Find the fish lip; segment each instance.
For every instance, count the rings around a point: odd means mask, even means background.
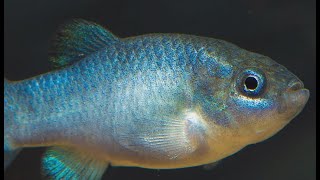
[[[309,98],[310,94],[309,90],[305,88],[300,88],[302,89],[294,90],[290,90],[285,93],[285,103],[287,107],[287,111],[291,111],[295,112],[293,116],[294,117],[301,112],[304,107],[306,104]]]
[[[310,94],[308,89],[303,88],[298,90],[293,90],[289,88],[287,91],[284,91],[279,102],[278,113],[282,114],[284,113],[293,112],[291,111],[298,112],[296,111],[300,112],[300,111],[304,106],[307,102]]]
[[[304,88],[304,85],[300,80],[294,79],[292,80],[288,83],[288,91],[296,91]]]
[[[287,96],[287,100],[292,103],[298,103],[297,105],[303,104],[304,106],[307,101],[308,101],[310,94],[309,90],[305,88],[304,89],[304,85],[302,81],[298,79],[294,78],[288,84],[287,90],[286,92]]]

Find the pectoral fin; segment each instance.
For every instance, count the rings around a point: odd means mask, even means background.
[[[86,153],[73,151],[72,149],[66,148],[62,148],[54,147],[47,150],[42,160],[42,166],[44,175],[49,178],[57,180],[63,179],[67,180],[70,179],[88,179],[93,180],[100,179],[108,165],[108,162],[96,159],[92,156]]]
[[[170,121],[167,119],[160,119],[152,121],[158,124],[139,124],[140,130],[135,129],[139,127],[131,127],[127,129],[122,129],[122,131],[118,131],[118,136],[120,144],[129,149],[138,152],[150,153],[158,157],[174,159],[194,151],[195,147],[191,145],[184,129],[185,125],[183,121],[172,119]],[[148,122],[148,120],[142,120],[136,122]]]

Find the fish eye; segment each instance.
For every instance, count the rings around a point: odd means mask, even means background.
[[[255,90],[258,86],[258,81],[256,77],[254,76],[248,76],[245,80],[244,84],[246,89],[251,90]]]
[[[257,69],[246,69],[248,70],[244,70],[240,75],[238,79],[238,86],[239,90],[243,95],[251,97],[256,97],[260,95],[264,92],[266,84],[266,79],[264,74],[261,70]]]

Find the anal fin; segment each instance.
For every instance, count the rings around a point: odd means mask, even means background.
[[[52,147],[47,150],[42,160],[42,165],[44,176],[50,179],[60,180],[61,179],[67,180],[72,179],[85,179],[92,180],[101,179],[104,172],[108,165],[108,162],[96,159],[86,153],[82,152],[78,152],[68,148],[64,148]]]

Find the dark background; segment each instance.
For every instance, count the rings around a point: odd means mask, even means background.
[[[139,168],[122,168],[111,167],[105,172],[104,179],[175,179],[228,180],[233,179],[288,180],[313,180],[316,176],[316,93],[315,89],[316,53],[316,0],[232,0],[201,0],[167,1],[162,0],[154,1],[145,1],[129,0],[125,1],[89,0],[66,1],[58,0],[47,1],[41,0],[26,1],[20,0],[4,0],[4,76],[11,80],[19,80],[34,76],[51,70],[50,64],[47,60],[47,50],[54,33],[61,24],[73,18],[81,18],[93,21],[107,27],[118,36],[124,37],[157,32],[172,32],[185,33],[218,38],[232,42],[243,48],[269,56],[281,64],[285,66],[300,78],[311,92],[310,99],[304,110],[287,126],[280,132],[273,137],[259,144],[249,146],[236,154],[223,160],[217,167],[210,171],[206,171],[201,167],[170,170],[151,170]],[[40,160],[43,148],[24,149],[4,174],[4,179],[40,179]]]

